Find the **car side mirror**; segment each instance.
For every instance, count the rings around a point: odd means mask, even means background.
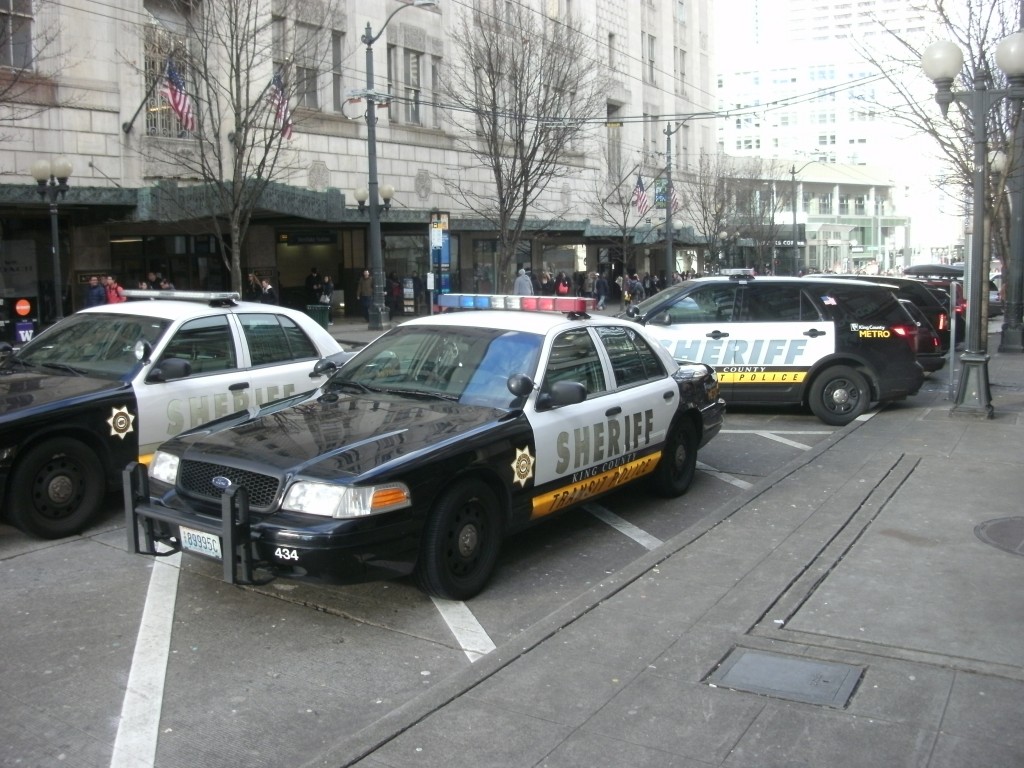
[[[650,320],[648,324],[664,326],[668,326],[672,325],[672,321],[670,312],[666,311],[658,314]]]
[[[180,358],[170,357],[161,361],[160,366],[153,369],[147,378],[148,382],[161,382],[188,377],[192,372],[192,367],[190,362]]]
[[[639,308],[635,305],[631,305],[626,309],[626,313],[627,317],[635,319],[640,316]]]
[[[542,410],[580,403],[587,399],[587,391],[585,385],[579,382],[571,381],[560,381],[554,383],[548,392],[542,392],[537,400],[537,410]]]
[[[337,370],[338,366],[334,361],[328,358],[322,358],[315,364],[310,375],[311,378],[332,374],[333,372]]]

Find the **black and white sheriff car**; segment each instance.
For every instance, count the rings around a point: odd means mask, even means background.
[[[312,372],[316,363],[327,356],[344,357],[346,353],[327,331],[305,314],[284,307],[235,302],[236,294],[130,291],[133,301],[80,310],[43,332],[16,352],[5,346],[6,357],[0,365],[0,499],[5,517],[27,532],[52,539],[80,532],[95,518],[109,489],[119,486],[124,468],[129,462],[146,461],[158,445],[177,433],[231,413],[316,388],[326,377]]]
[[[419,587],[436,596],[462,600],[480,592],[495,565],[504,535],[634,481],[647,480],[660,495],[684,494],[694,477],[697,451],[721,429],[724,411],[714,370],[705,364],[678,364],[635,323],[588,315],[593,299],[452,295],[443,303],[482,311],[453,312],[408,321],[375,340],[339,368],[317,392],[217,421],[164,442],[146,471],[140,464],[124,472],[129,549],[154,554],[163,551],[159,544],[220,560],[227,581],[252,582],[254,568],[268,568],[275,575],[357,581],[414,573]],[[512,312],[504,307],[549,310]]]

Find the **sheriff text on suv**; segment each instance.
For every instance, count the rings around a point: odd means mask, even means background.
[[[916,393],[923,382],[923,370],[915,360],[916,328],[889,288],[849,280],[731,275],[691,280],[658,293],[629,310],[629,315],[669,349],[675,360],[704,362],[716,368],[724,398],[728,403],[758,405],[805,405],[826,424],[845,425],[864,412],[873,401],[897,400]]]

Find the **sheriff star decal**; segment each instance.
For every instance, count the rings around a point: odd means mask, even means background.
[[[126,434],[133,431],[133,424],[135,416],[127,411],[127,407],[123,406],[113,408],[111,417],[107,421],[111,429],[111,436],[117,436],[123,440]]]
[[[535,460],[527,446],[522,449],[517,449],[516,457],[512,464],[514,475],[513,483],[518,483],[523,488],[525,488],[527,481],[533,477],[533,469]]]

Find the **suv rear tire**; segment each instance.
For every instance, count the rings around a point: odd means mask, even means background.
[[[809,389],[809,406],[813,414],[826,424],[844,427],[866,411],[871,401],[870,389],[866,378],[855,369],[844,365],[836,365],[828,368],[818,374]]]

